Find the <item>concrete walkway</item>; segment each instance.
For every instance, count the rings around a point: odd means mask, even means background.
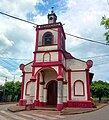
[[[99,104],[101,105],[97,106],[97,108],[66,108],[60,112],[61,115],[65,115],[76,114],[80,114],[84,113],[91,112],[98,110],[108,105],[109,105],[109,104]]]
[[[55,109],[51,108],[51,109],[46,108],[48,109],[41,107],[36,108],[38,109],[33,109],[36,111],[38,112],[36,113],[42,113],[40,112],[47,114],[52,114],[65,115],[80,114],[84,113],[91,112],[98,110],[104,107],[105,106],[109,105],[109,104],[99,104],[101,105],[97,106],[97,108],[66,108],[61,111],[56,111]],[[15,106],[11,106],[7,109],[10,110],[11,112],[26,111],[26,108],[22,106],[18,106],[14,105]]]

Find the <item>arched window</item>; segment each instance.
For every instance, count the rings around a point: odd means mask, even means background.
[[[51,60],[51,55],[48,51],[48,53],[44,53],[43,58],[43,62],[50,62]]]
[[[74,83],[74,96],[84,96],[85,94],[84,88],[84,84],[83,81],[79,80],[76,80]]]
[[[43,45],[49,45],[53,44],[53,37],[52,33],[48,32],[46,32],[43,37]]]
[[[25,96],[26,95],[30,95],[31,83],[31,81],[28,81],[26,84]]]

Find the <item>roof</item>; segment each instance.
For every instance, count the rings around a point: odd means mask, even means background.
[[[65,51],[64,52],[65,58],[68,59],[73,59],[74,58],[69,52]]]

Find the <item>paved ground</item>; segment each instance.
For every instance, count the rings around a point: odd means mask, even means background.
[[[7,110],[6,111],[7,106],[11,106],[9,105],[0,105],[0,120],[109,120],[109,105],[100,109],[96,111],[91,112],[82,114],[68,115],[59,115],[57,111],[44,111],[38,110],[26,111],[16,112],[14,113]]]
[[[15,104],[7,104],[3,105],[0,105],[0,110],[7,110],[7,108],[13,105],[17,105]]]
[[[96,111],[91,112],[82,114],[78,114],[72,115],[68,116],[70,115],[66,116],[66,118],[62,120],[109,120],[109,105],[107,106],[106,106]]]

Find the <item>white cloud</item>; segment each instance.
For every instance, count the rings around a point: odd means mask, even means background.
[[[7,12],[18,17],[18,16],[24,18],[26,18],[27,13],[29,13],[33,11],[35,11],[35,5],[40,3],[43,4],[43,0],[2,0],[4,1],[0,2],[0,10]]]
[[[7,40],[9,39],[5,36],[3,35],[5,34],[0,33],[0,47],[5,46],[11,46],[15,43],[13,41]]]
[[[2,76],[11,77],[12,76],[10,72],[5,68],[2,66],[0,66],[0,71],[2,74]]]
[[[64,24],[65,22],[64,29],[66,33],[70,33],[75,35],[92,39],[97,40],[101,40],[101,42],[105,42],[105,37],[104,39],[103,34],[105,30],[100,25],[101,17],[104,15],[108,15],[108,7],[109,7],[106,2],[107,1],[101,0],[102,1],[96,0],[79,0],[81,1],[73,0],[67,0],[66,2],[66,6],[63,7],[62,4],[61,4],[60,5],[60,9],[55,11],[57,11],[58,21],[60,21]],[[33,26],[23,22],[7,17],[0,15],[0,39],[0,43],[2,39],[2,44],[0,44],[0,46],[4,52],[0,51],[4,57],[5,56],[19,58],[25,58],[32,59],[33,57],[33,53],[35,45],[35,28],[33,28]],[[47,23],[47,15],[43,15],[40,13],[40,9],[35,8],[39,3],[43,5],[45,5],[43,1],[44,0],[2,0],[0,3],[0,11],[6,12],[8,13],[24,19],[28,19],[26,14],[31,14],[32,12],[33,21],[37,24],[43,24]],[[72,54],[78,58],[90,56],[93,56],[101,54],[105,54],[109,51],[109,47],[84,41],[73,37],[67,36],[66,42],[67,44],[67,48]],[[104,77],[106,80],[105,71],[107,74],[108,68],[103,68],[105,72],[98,70],[98,67],[93,67],[92,69],[95,73],[96,78],[100,78],[98,77],[99,75],[102,79]],[[98,60],[94,60],[94,64],[95,64],[100,60],[96,59]],[[17,80],[17,75],[16,75],[18,71],[14,72]],[[60,2],[58,2],[58,7],[62,1]],[[49,1],[46,1],[46,4],[49,4]],[[104,65],[100,68],[101,69]],[[105,58],[104,61],[105,63]],[[63,11],[64,8],[64,12]]]

